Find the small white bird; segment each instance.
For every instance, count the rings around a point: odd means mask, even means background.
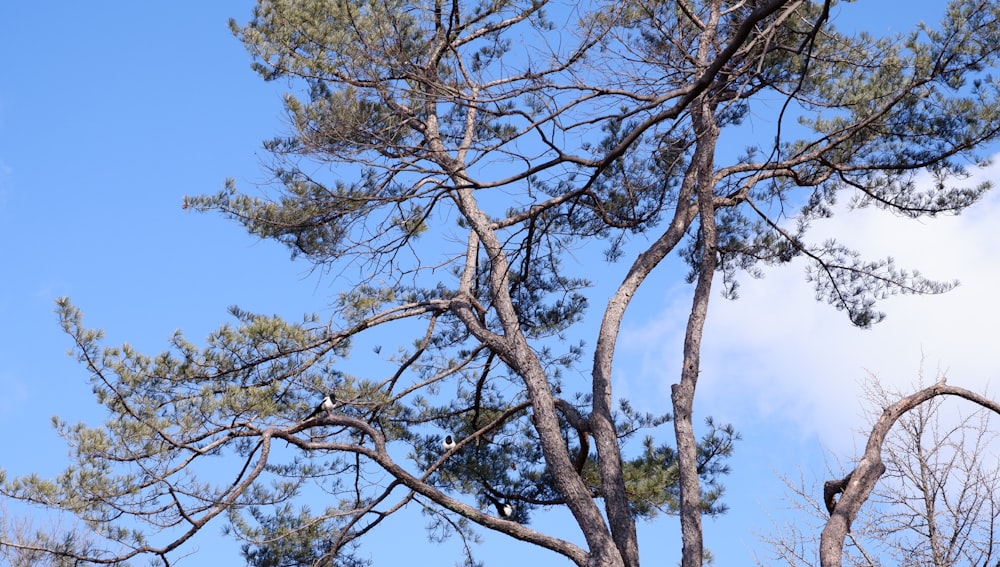
[[[306,420],[310,419],[324,412],[329,416],[333,415],[334,410],[336,406],[336,398],[335,393],[331,391],[315,409],[312,413],[307,416]]]
[[[456,442],[452,435],[447,435],[442,442],[442,447],[446,450],[451,450],[456,446]]]

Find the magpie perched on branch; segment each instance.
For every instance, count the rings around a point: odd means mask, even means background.
[[[486,497],[496,508],[499,516],[505,519],[509,519],[513,516],[515,509],[510,503],[500,501],[487,494]]]
[[[315,409],[312,413],[308,415],[305,419],[308,420],[324,412],[328,415],[332,415],[336,405],[336,398],[335,394],[332,390],[328,395],[326,395],[320,404]]]
[[[497,502],[496,506],[501,517],[505,518],[509,518],[513,515],[514,509],[512,505],[508,503],[503,503]]]
[[[442,447],[446,450],[451,450],[456,446],[456,442],[452,435],[447,435],[442,442]]]

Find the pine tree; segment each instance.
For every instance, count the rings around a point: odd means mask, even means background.
[[[276,194],[241,193],[232,181],[219,194],[189,198],[185,204],[194,210],[217,211],[337,276],[343,291],[330,311],[295,322],[233,308],[235,323],[224,325],[199,347],[180,334],[156,357],[101,344],[101,332],[85,328],[79,310],[65,299],[57,310],[110,420],[100,427],[57,425],[75,449],[75,462],[56,480],[6,479],[3,494],[73,512],[113,546],[50,550],[64,557],[114,562],[149,553],[166,563],[195,532],[219,521],[243,541],[251,565],[354,565],[362,562],[352,551],[387,518],[405,507],[420,507],[438,533],[474,541],[479,529],[500,532],[587,566],[639,566],[636,520],[663,512],[680,514],[684,567],[702,564],[701,515],[724,511],[720,480],[738,435],[731,426],[710,423],[699,440],[693,415],[702,333],[717,273],[725,295],[737,296],[737,276],[798,258],[807,261],[817,294],[863,328],[882,320],[876,301],[895,293],[939,293],[951,288],[882,259],[871,260],[835,241],[811,241],[810,222],[831,215],[839,198],[913,217],[960,213],[989,188],[965,184],[966,167],[983,162],[976,149],[996,139],[1000,121],[997,82],[989,75],[1000,50],[999,8],[993,2],[956,0],[940,25],[890,39],[838,32],[830,22],[832,2],[706,0],[590,2],[571,11],[542,0],[427,1],[259,0],[250,22],[230,24],[264,79],[289,81],[296,89],[284,98],[292,132],[265,143],[272,156]],[[670,409],[650,416],[613,402],[611,370],[622,318],[643,281],[674,252],[687,260],[693,297]],[[774,137],[750,143],[733,158],[719,147],[720,135],[780,99]],[[532,516],[566,508],[580,528],[583,543],[568,542],[532,528]],[[639,432],[672,421],[675,444],[636,439]],[[594,314],[594,277],[621,282]],[[351,344],[374,336],[385,347],[354,353]],[[602,253],[608,264],[579,266],[572,258]],[[332,391],[336,409],[305,417]],[[917,188],[914,177],[929,170],[937,184]],[[303,495],[319,492],[325,500],[307,506]],[[149,543],[166,528],[167,544]],[[47,546],[6,540],[3,546]]]

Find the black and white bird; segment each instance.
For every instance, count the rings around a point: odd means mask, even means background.
[[[325,396],[321,403],[317,406],[313,412],[306,417],[306,420],[310,419],[324,412],[328,415],[332,415],[336,405],[336,398],[335,393],[331,391],[328,395]]]
[[[451,450],[456,446],[456,442],[452,435],[447,435],[442,442],[442,447],[446,450]]]
[[[497,509],[498,513],[502,518],[508,519],[514,514],[514,509],[512,505],[508,503],[502,503],[496,500],[494,503]]]
[[[501,518],[508,519],[513,516],[515,509],[510,503],[505,502],[501,502],[491,496],[487,495],[487,499],[495,506],[498,514]]]

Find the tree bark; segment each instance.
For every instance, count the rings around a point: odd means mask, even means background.
[[[587,542],[589,550],[589,564],[593,567],[624,567],[625,563],[591,494],[577,472],[561,433],[553,395],[544,369],[521,331],[509,290],[507,257],[485,214],[478,207],[469,188],[456,190],[456,202],[475,233],[470,239],[470,250],[476,241],[481,242],[492,264],[490,282],[495,308],[504,331],[502,336],[493,333],[482,327],[473,313],[466,311],[457,313],[471,332],[486,343],[513,370],[523,378],[532,406],[533,420],[544,456],[556,485],[577,522]]]
[[[696,134],[696,147],[692,163],[695,168],[701,242],[701,256],[693,302],[687,324],[680,382],[672,386],[672,398],[680,488],[680,519],[682,538],[682,567],[701,567],[704,556],[701,510],[701,497],[697,463],[697,442],[693,425],[693,406],[700,365],[701,342],[714,275],[717,265],[716,249],[717,239],[713,190],[714,186],[714,153],[719,130],[714,120],[713,110],[706,101],[700,101],[692,110],[692,120]]]

